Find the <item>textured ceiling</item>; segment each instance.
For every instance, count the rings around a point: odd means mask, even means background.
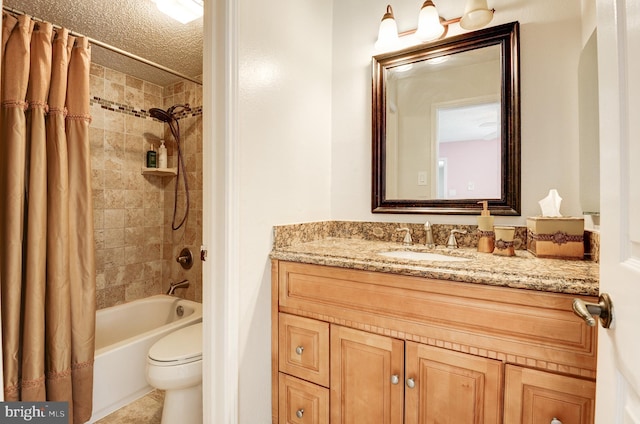
[[[199,80],[202,74],[202,50],[203,42],[202,17],[187,24],[181,24],[158,11],[151,0],[95,0],[91,1],[63,0],[4,0],[4,5],[111,45]],[[158,85],[165,86],[180,80],[180,78],[119,54],[111,52],[98,46],[92,46],[92,62],[138,77]]]

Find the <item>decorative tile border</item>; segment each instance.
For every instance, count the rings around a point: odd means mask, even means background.
[[[94,96],[90,98],[90,105],[99,104],[103,110],[104,109],[114,112],[147,119],[153,119],[147,110],[135,108],[129,105],[119,103]],[[191,117],[202,116],[202,106],[198,106],[196,107],[192,107],[190,111],[184,111],[176,115],[177,120]]]

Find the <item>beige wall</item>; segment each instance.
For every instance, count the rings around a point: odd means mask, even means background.
[[[174,102],[193,101],[201,105],[201,96],[193,83],[180,83],[164,88],[98,65],[91,65],[92,122],[90,129],[94,200],[94,211],[97,269],[97,306],[102,308],[160,293],[167,290],[170,281],[189,277],[193,284],[189,289],[176,292],[190,299],[201,300],[201,269],[199,259],[189,272],[182,271],[173,256],[187,241],[197,257],[201,235],[201,161],[201,113],[180,119],[187,161],[188,177],[193,186],[192,194],[193,204],[185,231],[173,232],[169,228],[173,206],[173,189],[176,178],[142,175],[141,170],[150,142],[159,145],[159,139],[173,140],[164,133],[166,125],[151,119],[146,111],[152,107],[163,107]],[[173,142],[166,141],[170,148],[169,165],[176,163]]]

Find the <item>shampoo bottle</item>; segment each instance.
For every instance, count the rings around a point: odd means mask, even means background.
[[[161,144],[158,150],[158,168],[167,168],[167,148],[165,147],[164,140],[161,140]]]
[[[157,154],[155,150],[154,149],[153,145],[150,144],[149,149],[147,152],[146,157],[146,167],[149,168],[157,168]]]
[[[490,253],[493,252],[495,245],[494,217],[490,216],[490,212],[488,209],[488,201],[482,201],[477,203],[484,205],[480,216],[477,218],[478,222],[478,236],[479,236],[477,248],[478,252]]]

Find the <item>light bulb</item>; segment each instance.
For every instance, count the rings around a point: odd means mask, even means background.
[[[418,27],[415,36],[422,41],[430,41],[438,38],[443,34],[445,29],[441,22],[436,8],[432,0],[428,0],[424,2],[419,14],[418,23]]]
[[[379,51],[385,51],[394,49],[399,43],[397,27],[393,14],[392,8],[388,4],[386,13],[384,14],[379,27],[378,39],[375,44],[375,49]]]
[[[489,9],[487,5],[487,0],[468,0],[465,6],[465,11],[460,21],[460,27],[467,30],[471,30],[478,29],[488,24],[493,19],[493,10]]]

